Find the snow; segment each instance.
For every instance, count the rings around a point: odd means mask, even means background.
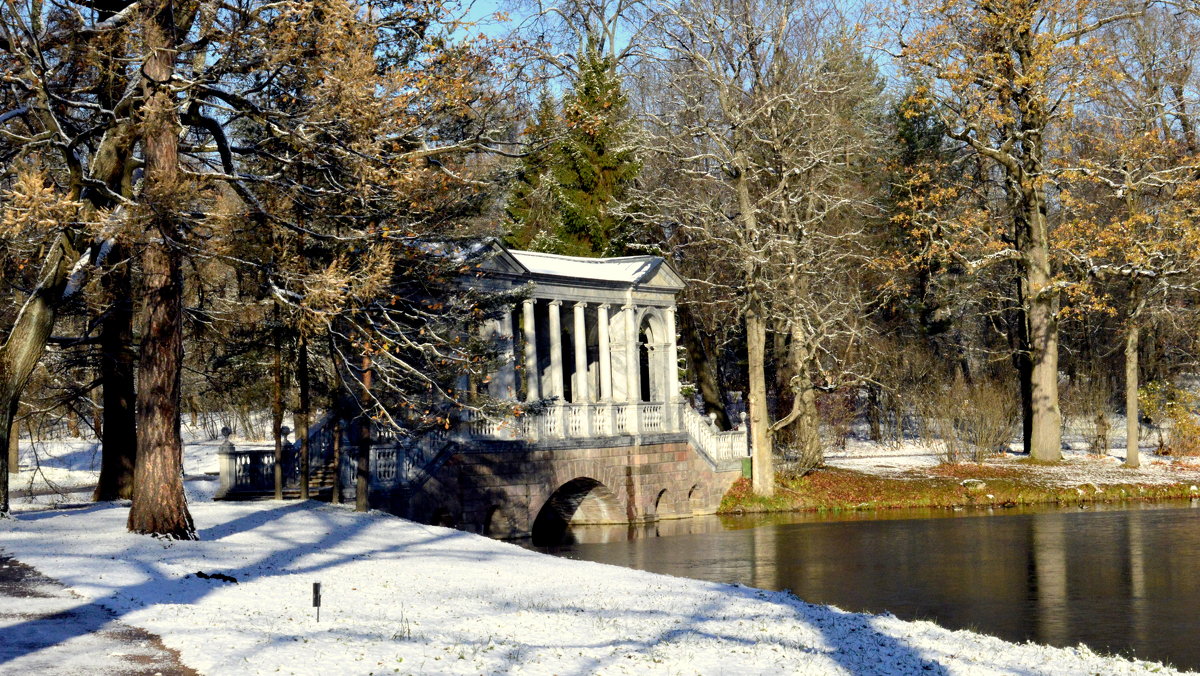
[[[586,258],[518,250],[512,250],[512,254],[530,273],[563,277],[627,283],[632,284],[641,282],[656,269],[663,259],[653,256],[635,256],[612,258]]]
[[[196,440],[186,446],[185,481],[200,541],[164,541],[125,532],[128,503],[86,504],[95,464],[86,441],[49,443],[41,460],[79,488],[47,507],[46,496],[16,499],[14,519],[0,521],[0,550],[63,583],[78,599],[55,608],[78,613],[108,608],[124,623],[156,634],[190,666],[205,674],[309,673],[524,674],[1010,674],[1179,673],[1161,665],[1096,654],[1087,649],[1009,643],[983,634],[805,603],[790,594],[674,577],[548,556],[476,535],[310,501],[213,502],[216,440]],[[844,460],[878,466],[926,463],[929,453],[915,447],[852,447]],[[63,664],[86,664],[91,626],[83,622],[61,637],[58,650],[69,653]],[[319,623],[311,606],[311,583],[322,582],[324,595]],[[200,571],[234,576],[237,584],[196,577]],[[0,631],[22,620],[0,615]],[[0,672],[19,665],[0,656]]]
[[[1013,644],[979,634],[807,604],[786,593],[684,579],[551,557],[468,533],[413,523],[380,513],[361,514],[320,503],[263,501],[251,503],[195,503],[191,508],[202,540],[195,542],[167,542],[123,532],[127,507],[103,503],[80,509],[25,512],[0,526],[0,541],[7,552],[69,586],[87,603],[112,609],[124,622],[161,635],[166,646],[179,650],[184,663],[206,674],[279,673],[486,673],[741,674],[770,673],[1133,674],[1161,669],[1159,665],[1097,655],[1088,650]],[[319,624],[311,607],[311,583],[323,584],[323,605]],[[196,572],[232,574],[237,584],[197,578]]]

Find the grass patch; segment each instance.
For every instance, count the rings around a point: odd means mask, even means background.
[[[954,465],[942,465],[897,477],[883,477],[841,468],[827,468],[800,475],[779,474],[776,478],[776,494],[769,498],[753,494],[749,479],[739,479],[723,498],[719,513],[807,511],[846,511],[915,508],[947,508],[979,506],[1008,507],[1044,504],[1068,504],[1138,500],[1158,500],[1197,497],[1188,483],[1144,484],[1133,483],[1069,486],[1047,485],[1045,477],[1039,477],[1036,468],[1017,465],[1001,466],[965,463]]]

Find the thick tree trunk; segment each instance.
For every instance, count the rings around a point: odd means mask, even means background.
[[[37,288],[21,309],[4,343],[0,347],[0,448],[8,449],[12,423],[15,418],[21,394],[44,352],[46,343],[52,331],[57,309],[64,296],[71,267],[77,256],[67,235],[62,233],[52,244],[45,256]],[[0,454],[0,517],[9,513],[9,458],[6,452]]]
[[[300,482],[300,499],[305,500],[309,499],[310,484],[309,447],[308,433],[309,434],[310,405],[309,358],[307,340],[302,334],[299,338],[298,357],[299,409],[295,424],[299,450]]]
[[[767,393],[765,367],[766,357],[766,323],[756,311],[750,310],[745,315],[749,381],[749,392],[748,401],[752,455],[752,486],[755,494],[771,497],[774,493],[774,475],[772,437],[770,429],[770,418],[767,408]]]
[[[182,261],[176,240],[180,234],[172,210],[178,201],[178,127],[176,107],[167,84],[171,78],[174,53],[171,37],[175,34],[171,1],[154,7],[145,24],[147,58],[142,68],[147,82],[143,136],[148,200],[155,206],[142,259],[145,280],[142,340],[139,358],[137,402],[138,445],[133,501],[128,520],[129,531],[181,539],[196,539],[195,528],[187,507],[182,478],[182,446],[179,409],[183,350],[182,339]]]
[[[186,502],[182,479],[182,446],[179,411],[182,352],[182,273],[178,253],[164,237],[148,243],[142,257],[145,280],[146,305],[138,371],[137,413],[138,433],[138,452],[135,473],[133,501],[127,527],[134,532],[166,536],[177,539],[195,539],[195,530]]]
[[[1130,317],[1126,335],[1125,355],[1125,388],[1127,449],[1125,467],[1136,468],[1140,466],[1140,451],[1138,385],[1138,356],[1140,327],[1138,313],[1134,312]]]
[[[1015,312],[1015,341],[1013,345],[1013,362],[1017,372],[1019,388],[1023,451],[1027,455],[1031,453],[1033,433],[1032,364],[1030,350],[1028,314],[1024,308],[1027,295],[1024,290],[1025,286],[1023,281],[1018,283],[1018,308]]]
[[[724,391],[718,373],[718,358],[715,352],[715,347],[702,334],[690,310],[685,306],[680,306],[678,310],[681,332],[690,363],[695,372],[696,383],[704,404],[705,415],[715,415],[715,423],[720,430],[728,430],[733,428],[724,405]]]
[[[1031,215],[1031,243],[1025,255],[1029,294],[1027,302],[1030,338],[1032,419],[1031,426],[1030,456],[1043,461],[1056,461],[1061,459],[1061,418],[1058,389],[1058,343],[1057,294],[1047,288],[1052,282],[1047,224],[1037,200]]]
[[[103,424],[101,429],[102,463],[94,500],[103,501],[132,498],[137,452],[137,441],[135,399],[135,356],[133,350],[133,308],[130,267],[126,259],[129,253],[125,246],[115,245],[110,255],[117,263],[108,270],[105,285],[111,294],[112,302],[101,322],[101,377],[103,388]]]

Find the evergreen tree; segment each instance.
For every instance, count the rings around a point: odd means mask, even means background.
[[[505,240],[508,244],[517,248],[559,252],[562,221],[558,200],[558,186],[554,169],[556,155],[563,130],[555,99],[548,90],[542,90],[534,120],[525,129],[526,140],[530,149],[523,159],[511,194],[504,210],[510,222]]]
[[[627,101],[612,58],[601,54],[594,40],[589,39],[578,56],[578,78],[564,99],[560,116],[551,93],[543,91],[534,120],[525,131],[530,150],[523,161],[506,212],[511,221],[507,242],[515,247],[568,255],[593,256],[619,255],[624,249],[623,221],[614,211],[641,167],[631,144],[632,128],[627,116]]]
[[[561,162],[558,173],[564,239],[578,249],[577,253],[603,256],[620,254],[624,248],[624,222],[612,209],[622,198],[642,167],[631,144],[633,131],[627,112],[628,103],[613,58],[601,54],[595,40],[589,37],[578,59],[578,77],[573,90],[564,98],[563,115],[566,125],[565,137],[559,151]]]

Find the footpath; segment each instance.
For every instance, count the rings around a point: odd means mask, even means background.
[[[80,674],[94,675],[115,674],[137,676],[196,676],[197,672],[181,664],[178,653],[164,646],[159,637],[144,630],[117,621],[112,613],[73,594],[62,585],[0,551],[0,633],[5,637],[0,643],[0,672],[66,676]],[[81,633],[80,627],[95,628]]]

